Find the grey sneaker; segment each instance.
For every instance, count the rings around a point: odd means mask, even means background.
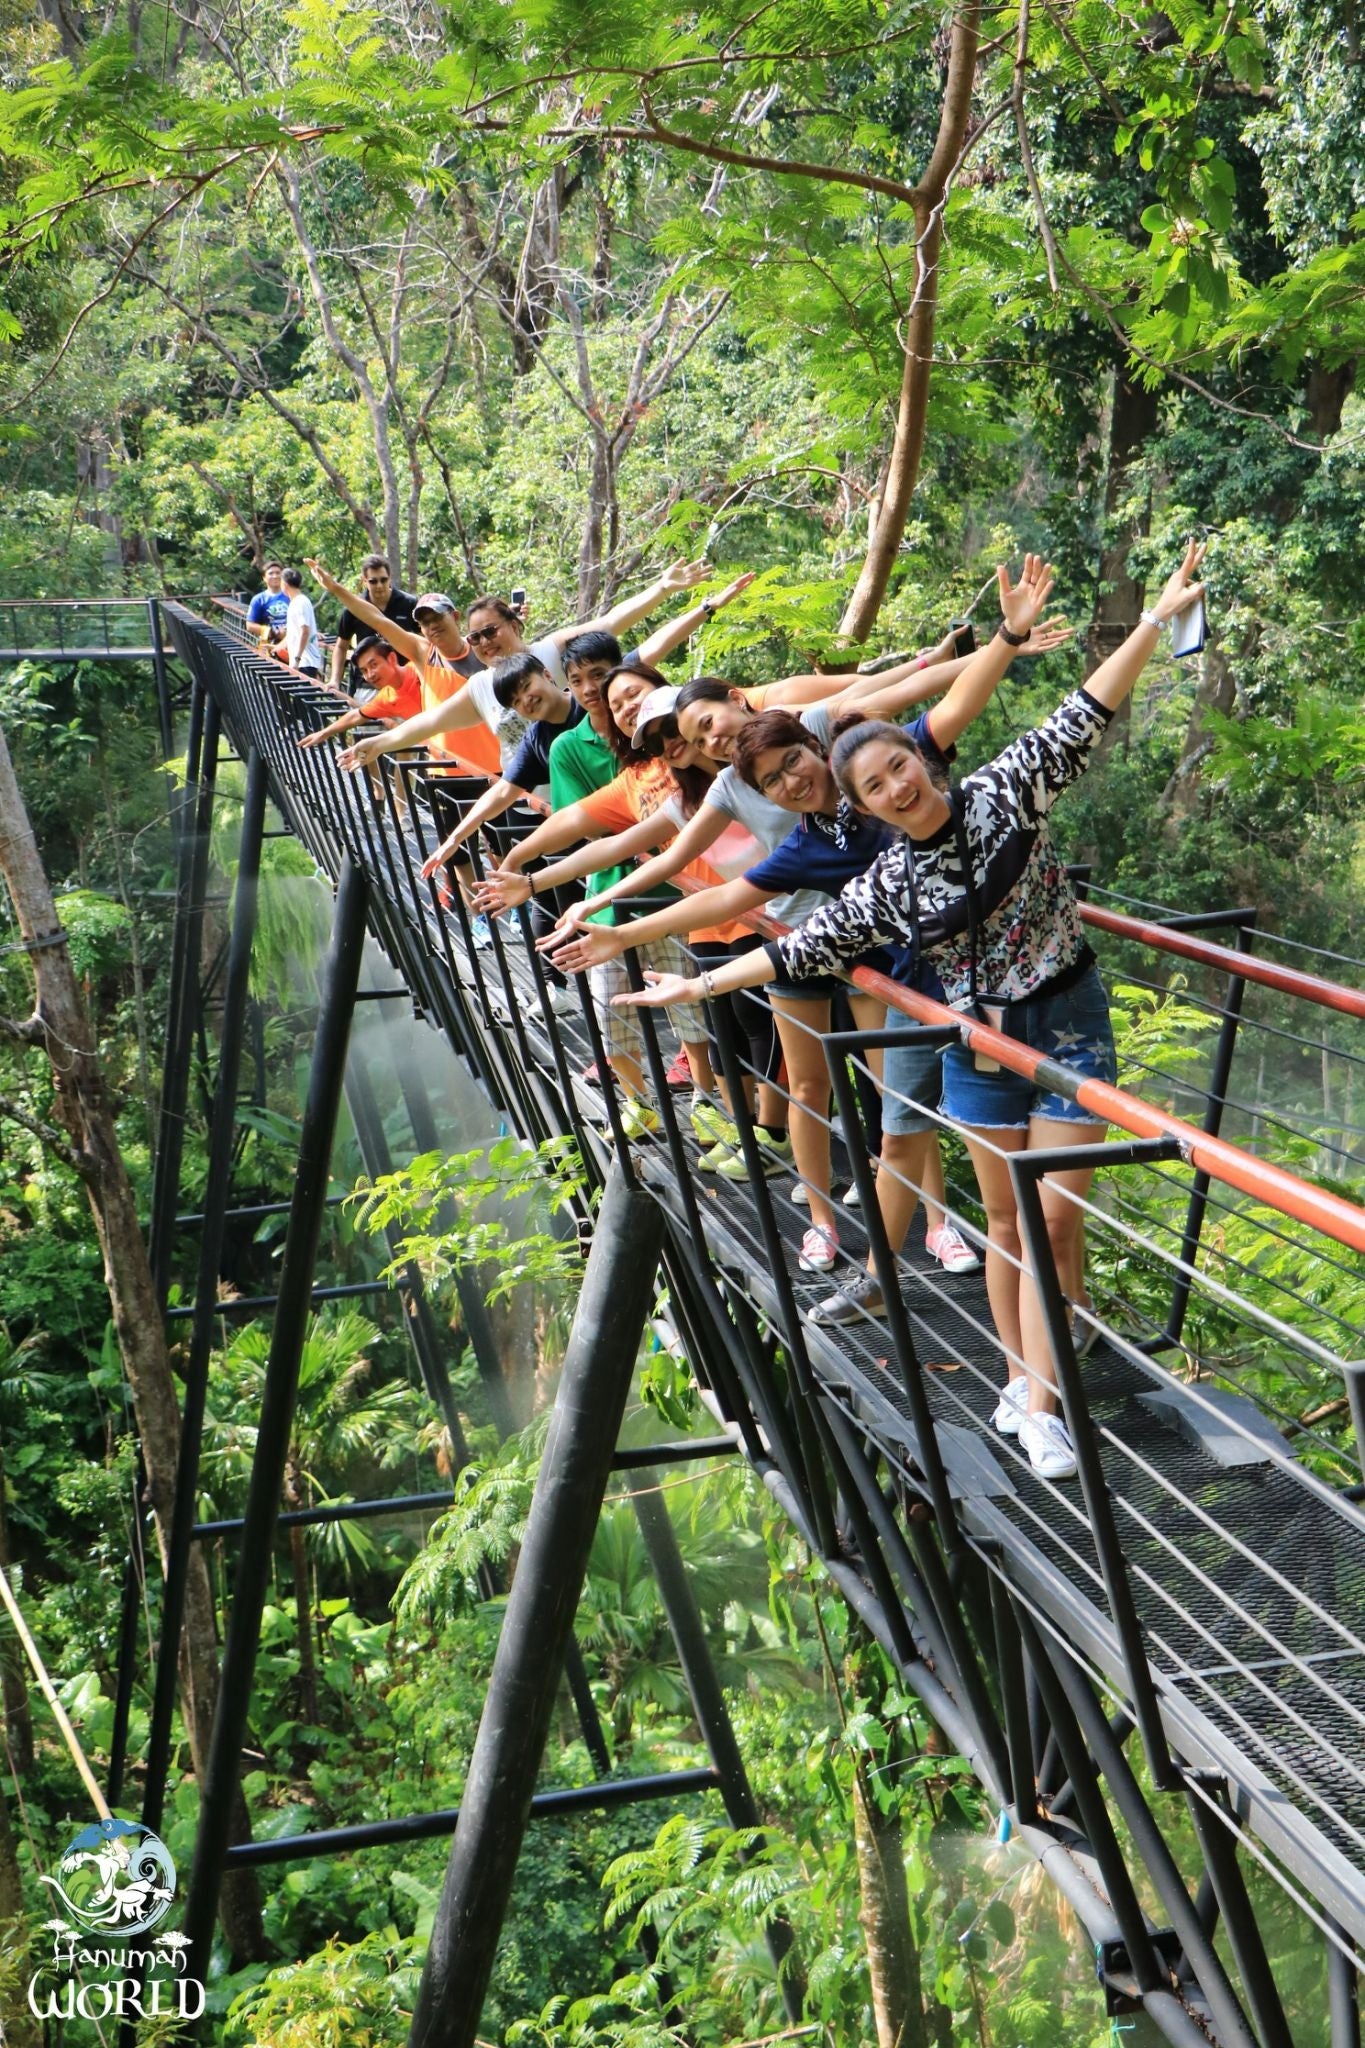
[[[875,1275],[863,1270],[840,1290],[808,1310],[808,1320],[816,1326],[832,1326],[857,1322],[866,1317],[885,1317],[886,1309],[880,1285]]]

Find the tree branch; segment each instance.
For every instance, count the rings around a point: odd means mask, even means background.
[[[91,1178],[93,1164],[88,1155],[77,1150],[62,1131],[43,1120],[32,1116],[7,1096],[0,1095],[0,1119],[8,1119],[27,1131],[64,1164],[84,1180]]]

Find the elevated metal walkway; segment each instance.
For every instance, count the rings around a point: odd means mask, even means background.
[[[1365,1016],[1363,993],[1254,955],[1249,912],[1161,922],[1096,904],[1089,913],[1095,942],[1143,954],[1158,985],[1178,962],[1217,1026],[1204,1066],[1147,1070],[1138,1094],[1093,1084],[982,1027],[969,1027],[979,1050],[1077,1100],[1115,1127],[1102,1182],[1086,1204],[1097,1304],[1069,1321],[1037,1200],[1040,1177],[1079,1162],[1073,1152],[1015,1158],[1026,1253],[1039,1277],[1063,1401],[1081,1461],[1080,1483],[1046,1483],[989,1423],[1004,1366],[980,1277],[948,1277],[919,1249],[895,1260],[879,1224],[864,1122],[876,1108],[857,1081],[880,1034],[845,1033],[828,1044],[837,1108],[836,1163],[856,1178],[862,1206],[842,1229],[845,1274],[872,1252],[891,1310],[889,1319],[818,1328],[805,1313],[832,1283],[794,1270],[802,1227],[790,1178],[764,1179],[748,1117],[739,1116],[752,1178],[739,1186],[699,1174],[694,1136],[672,1107],[653,1014],[644,1012],[647,1057],[665,1119],[660,1140],[628,1148],[586,986],[573,1016],[556,1016],[525,926],[495,927],[491,950],[475,947],[463,905],[446,906],[417,870],[469,785],[421,759],[386,759],[377,778],[342,774],[333,751],[297,745],[330,715],[331,700],[243,648],[230,632],[170,607],[168,637],[239,754],[265,768],[272,800],[343,896],[362,878],[368,924],[421,1013],[450,1040],[500,1111],[527,1141],[572,1137],[599,1184],[617,1167],[662,1209],[667,1309],[708,1405],[972,1766],[1011,1828],[1066,1893],[1092,1938],[1111,2011],[1141,2005],[1168,2040],[1283,2048],[1291,2041],[1243,1865],[1258,1863],[1295,1899],[1326,1950],[1333,2048],[1360,2043],[1356,1976],[1365,1947],[1365,1541],[1361,1333],[1339,1309],[1365,1249],[1365,1209],[1219,1136],[1247,990],[1350,1020]],[[932,1034],[958,1033],[962,1019],[866,974],[856,977]],[[1203,1864],[1193,1891],[1174,1861],[1191,1819]],[[950,1205],[978,1243],[980,1216],[970,1192],[950,1188]],[[732,1100],[741,1096],[740,1050],[718,1022]],[[1232,926],[1229,947],[1192,932],[1197,923]],[[1201,1122],[1172,1114],[1183,1088]],[[1213,1942],[1221,1917],[1233,1968]]]

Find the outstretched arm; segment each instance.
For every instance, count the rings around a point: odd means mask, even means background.
[[[776,967],[765,947],[730,959],[719,967],[690,978],[645,971],[646,990],[616,996],[611,999],[616,1006],[665,1006],[680,1003],[697,1003],[749,987],[760,986],[776,978]]]
[[[529,876],[521,871],[524,862],[535,853],[536,834],[511,849],[499,867],[491,872],[474,890],[475,908],[497,915],[521,903],[643,855],[672,835],[675,828],[669,819],[657,813],[608,838],[597,838],[575,849],[559,861]],[[561,940],[568,935],[570,917],[574,917],[573,929],[605,904],[605,894],[575,904],[562,918]]]
[[[690,862],[701,857],[726,829],[731,820],[714,806],[704,804],[662,851],[592,899],[591,910],[595,911],[626,897],[648,893],[667,881]]]
[[[451,858],[462,844],[486,823],[502,815],[526,792],[505,778],[499,778],[471,807],[459,824],[423,863],[420,873],[425,878],[431,876]]]
[[[753,582],[755,572],[746,572],[711,598],[705,599],[655,631],[636,650],[638,661],[654,666],[702,627],[715,613],[729,604]]]
[[[301,748],[313,748],[363,722],[364,714],[359,708],[352,708],[341,716],[324,727],[302,737],[298,743]]]
[[[382,753],[423,746],[438,733],[472,727],[482,722],[481,715],[465,684],[448,699],[429,706],[390,730],[370,736],[359,742],[342,756],[342,767],[359,768],[368,765]]]
[[[576,973],[658,939],[685,934],[746,915],[772,898],[774,891],[761,889],[743,877],[688,895],[642,919],[609,927],[588,921],[580,930],[557,929],[538,941],[538,949],[552,955],[556,966],[566,973]],[[587,909],[594,916],[602,906],[601,897],[588,898]]]
[[[1192,581],[1205,556],[1207,543],[1190,542],[1180,567],[1169,578],[1160,595],[1119,648],[1086,680],[1084,687],[1088,694],[1111,711],[1116,710],[1130,693],[1157,644],[1164,625],[1203,594],[1203,583]]]
[[[633,597],[626,599],[599,616],[555,631],[548,636],[560,646],[580,632],[591,630],[603,630],[619,637],[669,597],[685,591],[704,579],[709,572],[704,560],[689,562],[680,560],[669,565],[655,581]]]
[[[420,669],[424,669],[428,650],[424,638],[396,624],[361,595],[345,587],[316,560],[307,558],[305,565],[328,593],[365,624],[395,647],[403,658]]]

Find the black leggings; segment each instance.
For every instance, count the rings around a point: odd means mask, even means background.
[[[761,988],[750,988],[715,998],[715,1002],[724,1004],[738,1040],[740,1061],[748,1074],[761,1081],[775,1082],[781,1067],[782,1057],[773,1014]],[[758,934],[748,934],[731,942],[691,940],[689,948],[701,968],[710,969],[760,948],[765,942]],[[718,1044],[708,1018],[708,1037],[717,1074],[722,1071]]]

